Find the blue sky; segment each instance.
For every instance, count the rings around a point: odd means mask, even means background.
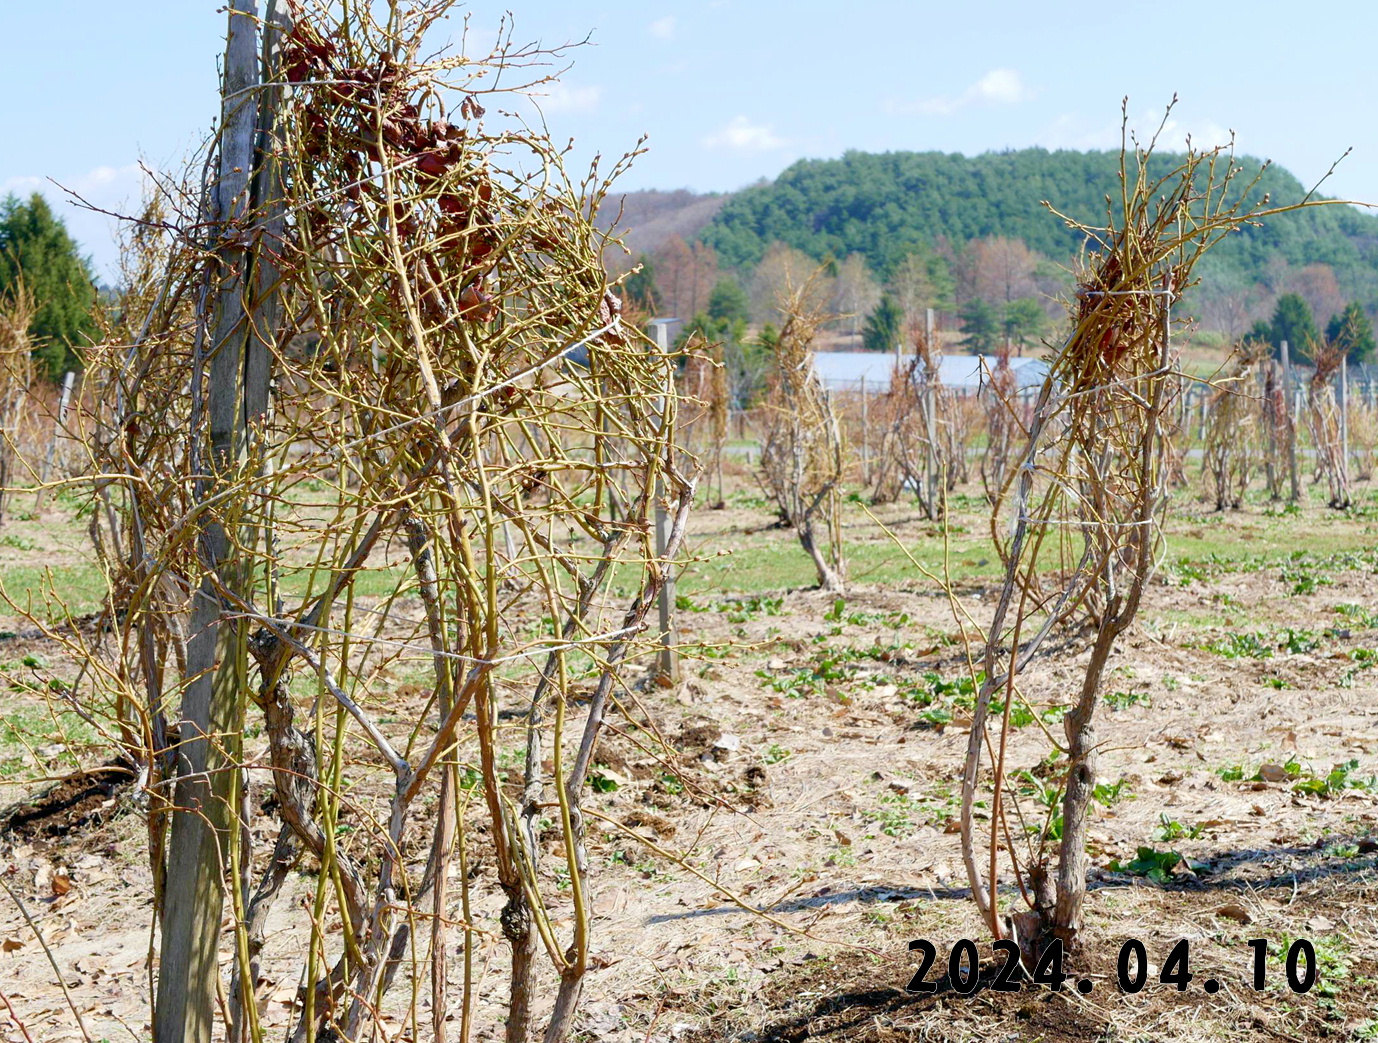
[[[1240,150],[1274,159],[1310,184],[1351,144],[1355,150],[1326,185],[1328,194],[1378,203],[1378,0],[1303,4],[1266,0],[1252,4],[1001,2],[936,3],[883,0],[779,3],[721,0],[673,2],[511,0],[468,8],[474,46],[491,39],[504,5],[515,8],[517,40],[553,45],[591,35],[592,44],[569,51],[570,69],[540,103],[554,137],[575,137],[577,157],[618,156],[646,132],[650,147],[621,185],[728,191],[775,174],[800,157],[833,157],[849,149],[977,152],[1027,146],[1101,148],[1117,145],[1120,99],[1127,94],[1135,124],[1149,126],[1175,91],[1181,98],[1168,139],[1215,142],[1235,130]],[[139,195],[139,159],[161,167],[176,165],[204,136],[216,111],[216,64],[223,47],[224,19],[215,0],[164,0],[131,8],[104,0],[3,1],[0,5],[0,36],[10,41],[0,75],[0,192],[41,190],[60,202],[49,177],[110,208],[131,207]],[[114,256],[109,220],[62,206],[70,227],[104,273]]]

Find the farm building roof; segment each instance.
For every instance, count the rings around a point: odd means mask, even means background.
[[[888,392],[895,361],[893,354],[875,352],[814,352],[814,370],[826,389],[833,391],[855,391],[860,389],[861,379],[865,378],[868,391]],[[939,358],[939,381],[944,386],[976,391],[997,363],[993,356],[945,355]],[[1009,361],[1019,389],[1040,385],[1049,370],[1046,360],[1030,357],[1012,357]]]

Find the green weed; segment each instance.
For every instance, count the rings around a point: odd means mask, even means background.
[[[1351,603],[1342,603],[1333,607],[1334,613],[1342,617],[1353,626],[1363,629],[1378,629],[1378,614],[1362,605]]]
[[[1371,792],[1378,788],[1378,778],[1372,777],[1363,778],[1355,775],[1360,763],[1356,758],[1335,766],[1324,776],[1313,776],[1302,778],[1293,785],[1294,792],[1323,797],[1330,797],[1347,790],[1359,790]]]
[[[1148,846],[1138,846],[1135,859],[1127,863],[1122,863],[1118,860],[1113,860],[1109,867],[1112,872],[1122,872],[1144,877],[1161,885],[1171,882],[1173,870],[1180,864],[1185,864],[1188,869],[1199,871],[1207,868],[1204,864],[1188,860],[1178,852],[1170,850],[1160,851]]]
[[[1230,633],[1205,645],[1206,650],[1230,659],[1243,658],[1265,659],[1274,656],[1273,644],[1267,635],[1260,632],[1251,633]]]
[[[791,751],[776,744],[771,744],[767,749],[763,755],[763,760],[768,765],[772,765],[780,763],[788,759],[791,755]]]
[[[1105,702],[1113,710],[1124,710],[1136,705],[1150,705],[1150,694],[1146,691],[1114,691],[1105,694]]]
[[[1133,796],[1124,790],[1128,781],[1123,776],[1113,784],[1107,783],[1099,783],[1094,786],[1092,796],[1095,801],[1108,808],[1119,802],[1119,801]]]
[[[1189,826],[1177,820],[1171,818],[1165,813],[1160,813],[1160,824],[1154,831],[1152,838],[1156,841],[1169,842],[1180,839],[1198,839],[1204,832],[1204,826]]]

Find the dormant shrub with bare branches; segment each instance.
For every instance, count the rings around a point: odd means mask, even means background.
[[[946,467],[946,492],[953,492],[959,484],[965,484],[971,481],[971,458],[973,444],[986,419],[986,412],[977,395],[958,393],[955,389],[942,388],[937,398],[938,427],[941,447],[941,455]]]
[[[1378,412],[1365,398],[1352,398],[1348,404],[1348,427],[1350,460],[1355,480],[1365,482],[1372,479],[1378,458]]]
[[[910,330],[915,352],[895,364],[889,392],[881,398],[877,412],[881,437],[876,457],[874,503],[895,501],[903,489],[911,489],[926,518],[936,521],[942,517],[945,493],[970,480],[970,451],[980,427],[987,421],[986,409],[977,397],[959,394],[956,389],[944,386],[939,376],[939,352],[922,325]]]
[[[1227,151],[1190,151],[1179,167],[1158,177],[1149,173],[1150,147],[1122,151],[1122,195],[1113,202],[1106,227],[1092,228],[1068,221],[1096,245],[1080,274],[1072,327],[1041,388],[1015,476],[995,508],[1005,533],[1005,577],[980,657],[982,669],[962,782],[961,822],[963,862],[982,918],[995,938],[1014,938],[1029,961],[1050,941],[1074,950],[1081,935],[1087,864],[1087,813],[1096,780],[1097,740],[1095,713],[1104,673],[1116,640],[1132,622],[1160,552],[1159,528],[1166,501],[1165,435],[1171,396],[1178,385],[1170,340],[1171,305],[1190,284],[1192,267],[1202,253],[1239,225],[1277,211],[1245,204],[1257,182],[1234,191],[1238,169]],[[1088,602],[1095,604],[1086,663],[1075,691],[1045,693],[1050,701],[1071,705],[1063,721],[1061,796],[1037,810],[1008,785],[1007,745],[1012,707],[1031,698],[1019,678],[1050,634],[1084,612]],[[1012,872],[1024,909],[1007,914],[1000,906],[1000,874]],[[990,813],[985,823],[976,818],[977,799],[984,789]],[[982,772],[987,752],[994,761],[989,776]]]
[[[1203,475],[1207,496],[1212,498],[1217,511],[1238,509],[1242,503],[1252,475],[1262,454],[1263,415],[1257,393],[1258,367],[1264,360],[1267,348],[1265,344],[1247,341],[1237,348],[1225,372],[1213,382],[1206,404],[1207,426],[1204,447]]]
[[[1343,349],[1329,344],[1319,344],[1311,347],[1313,370],[1309,384],[1306,416],[1315,456],[1315,467],[1319,477],[1325,480],[1329,494],[1328,506],[1338,509],[1348,508],[1351,502],[1350,491],[1349,464],[1343,445],[1340,411],[1336,399],[1335,382],[1342,372]]]
[[[844,587],[845,570],[840,527],[841,484],[845,473],[845,456],[841,428],[831,402],[813,368],[812,346],[816,333],[829,316],[816,299],[818,295],[812,282],[789,287],[779,307],[783,318],[765,400],[760,475],[761,482],[815,565],[820,589],[840,593]]]
[[[682,419],[685,441],[706,455],[706,471],[711,493],[709,506],[714,510],[725,506],[723,490],[723,457],[727,439],[731,392],[729,376],[724,361],[724,345],[720,342],[709,343],[696,331],[685,347],[687,358],[681,383],[682,398],[694,411]]]
[[[904,490],[906,475],[901,447],[914,437],[905,426],[918,423],[916,397],[909,381],[909,364],[897,360],[891,369],[889,386],[869,407],[869,418],[872,430],[878,432],[879,438],[871,451],[871,502],[877,504],[896,502]]]
[[[21,280],[7,298],[0,301],[0,525],[8,513],[11,486],[17,481],[16,456],[24,410],[30,396],[34,374],[32,358],[33,345],[29,333],[34,313],[34,300]]]
[[[1005,344],[998,350],[994,365],[984,377],[985,385],[984,403],[987,440],[980,459],[980,477],[988,499],[993,503],[999,498],[1011,473],[1011,457],[1020,442],[1023,431],[1018,402],[1018,382],[1011,367],[1009,345]]]
[[[171,215],[146,224],[124,320],[90,360],[100,422],[89,434],[110,591],[107,635],[88,645],[74,628],[49,628],[85,666],[90,683],[70,696],[146,774],[161,943],[154,1022],[156,1041],[261,1040],[260,967],[304,983],[287,1034],[293,1040],[370,1038],[381,1019],[428,1020],[432,1038],[474,1038],[480,1019],[503,1020],[508,1043],[563,1040],[571,1030],[592,948],[585,783],[606,719],[630,706],[629,665],[654,645],[646,617],[681,541],[694,486],[676,449],[672,361],[623,323],[600,261],[605,244],[592,221],[611,177],[568,178],[558,146],[515,123],[489,128],[479,92],[510,88],[542,54],[503,45],[488,58],[418,57],[450,2],[273,5],[261,20],[253,0],[232,0],[221,119],[203,192],[159,187]],[[502,1010],[479,1007],[476,950],[495,938],[511,953]],[[489,915],[473,870],[479,859],[494,868],[502,913]],[[276,807],[265,824],[250,764],[266,767]],[[666,550],[658,554],[649,519],[658,497],[671,514]],[[221,910],[231,922],[228,988],[221,980]],[[403,706],[398,677],[418,677],[419,703]],[[277,836],[270,850],[253,842],[266,823]],[[222,990],[230,1024],[216,1028]],[[286,927],[265,929],[275,905]]]
[[[915,351],[905,369],[901,394],[893,421],[893,450],[896,454],[903,483],[913,489],[918,503],[929,520],[938,521],[942,514],[944,500],[941,494],[953,472],[952,462],[945,453],[951,448],[942,435],[941,413],[944,390],[939,377],[937,345],[931,343],[926,328],[915,326],[910,329]]]

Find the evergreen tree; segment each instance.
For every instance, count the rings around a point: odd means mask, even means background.
[[[1005,306],[1001,324],[1003,333],[1022,345],[1039,336],[1046,325],[1046,316],[1037,299],[1030,297],[1023,297],[1010,302]]]
[[[738,282],[729,275],[720,277],[710,295],[707,307],[708,315],[719,323],[731,326],[739,322],[744,324],[749,321],[749,298]]]
[[[1244,336],[1243,340],[1261,343],[1272,343],[1272,324],[1265,320],[1257,320]]]
[[[989,352],[994,345],[999,327],[999,314],[993,305],[980,298],[972,298],[960,309],[961,329],[966,335],[962,343],[966,347],[977,353]]]
[[[1376,346],[1373,325],[1358,302],[1349,302],[1341,313],[1332,317],[1326,328],[1326,338],[1329,343],[1344,350],[1351,363],[1366,363],[1372,360]]]
[[[1288,342],[1290,359],[1294,361],[1304,361],[1309,359],[1311,346],[1320,341],[1320,335],[1310,308],[1304,298],[1295,293],[1286,293],[1279,298],[1271,321],[1269,341],[1276,351],[1284,340]]]
[[[901,339],[904,317],[903,309],[889,293],[883,295],[880,301],[868,317],[863,328],[863,349],[868,351],[893,352]]]
[[[59,380],[66,371],[80,365],[75,351],[88,344],[97,331],[92,313],[97,298],[88,261],[82,257],[61,220],[54,215],[43,197],[36,193],[25,203],[10,195],[0,206],[0,295],[13,292],[20,280],[34,298],[36,309],[29,333],[38,346],[34,353],[53,380]]]

